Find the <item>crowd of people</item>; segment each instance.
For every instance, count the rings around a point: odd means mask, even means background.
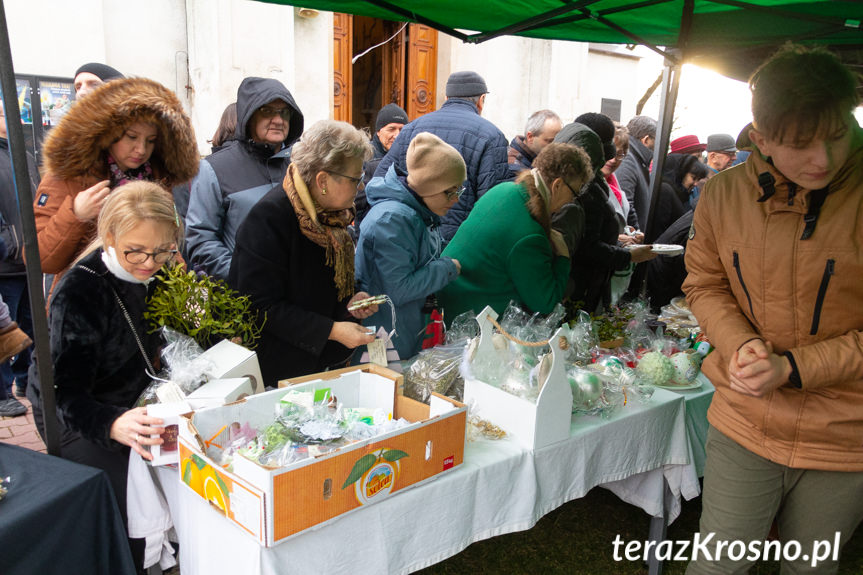
[[[225,281],[266,317],[257,351],[265,385],[355,362],[360,349],[377,337],[368,326],[393,328],[392,343],[401,360],[413,358],[423,347],[430,308],[446,321],[488,305],[501,312],[512,301],[532,312],[547,313],[567,299],[594,313],[642,289],[636,271],[641,263],[651,304],[657,308],[685,292],[716,351],[704,365],[718,392],[712,408],[703,528],[733,537],[762,538],[778,510],[781,528],[802,537],[820,533],[824,523],[804,521],[811,508],[798,503],[797,489],[781,478],[791,467],[801,470],[794,481],[841,492],[829,515],[841,516],[843,537],[863,518],[863,506],[848,504],[860,490],[863,451],[854,399],[862,376],[859,242],[860,132],[850,113],[858,99],[844,68],[823,52],[790,51],[773,59],[752,80],[754,121],[736,139],[727,133],[710,135],[704,144],[693,134],[673,139],[652,200],[651,177],[657,121],[641,114],[622,126],[600,112],[585,112],[567,124],[552,110],[538,110],[509,144],[502,131],[481,115],[489,92],[483,76],[473,71],[453,72],[446,84],[446,102],[437,110],[412,120],[396,103],[380,109],[371,135],[345,122],[321,120],[305,127],[304,115],[288,88],[273,78],[245,77],[211,141],[213,152],[201,161],[189,118],[174,93],[150,79],[129,78],[102,64],[83,65],[76,75],[77,102],[45,139],[42,165],[31,181],[42,270],[54,276],[49,294],[51,358],[37,358],[24,349],[30,342],[20,228],[3,163],[0,295],[0,416],[21,415],[11,385],[31,400],[36,421],[42,427],[38,362],[51,361],[55,378],[62,455],[107,471],[124,514],[127,461],[131,449],[148,459],[147,447],[161,443],[162,421],[133,406],[158,364],[159,336],[151,332],[142,315],[164,265],[178,264]],[[754,457],[773,495],[744,503],[764,510],[758,521],[720,486],[734,484],[744,491]],[[838,96],[822,89],[793,66],[808,58],[826,70],[821,88],[839,86]],[[658,258],[645,239],[687,246],[687,256]],[[800,86],[800,98],[783,97],[773,85]],[[358,305],[372,296],[386,295],[393,305]],[[129,540],[134,559],[141,566],[143,540]],[[0,152],[7,147],[1,121]]]

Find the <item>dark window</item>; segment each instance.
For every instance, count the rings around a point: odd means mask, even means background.
[[[601,113],[609,117],[614,121],[619,122],[621,118],[621,100],[602,98],[601,103]]]

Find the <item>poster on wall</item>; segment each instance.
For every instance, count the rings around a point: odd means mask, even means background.
[[[32,109],[30,83],[28,81],[16,79],[16,83],[20,116],[23,124],[28,125],[32,125]]]
[[[45,128],[57,125],[64,115],[68,112],[71,107],[74,93],[74,86],[71,82],[51,81],[40,81],[39,83],[41,98],[42,124]]]

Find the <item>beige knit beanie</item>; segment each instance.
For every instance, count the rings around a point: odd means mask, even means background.
[[[466,180],[466,167],[463,159],[459,152],[436,135],[427,132],[423,132],[416,135],[409,145],[406,158],[409,185],[421,196],[428,196],[436,194],[454,186],[460,185]]]

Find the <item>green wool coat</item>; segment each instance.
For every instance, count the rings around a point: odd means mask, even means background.
[[[461,275],[438,293],[447,325],[458,315],[468,310],[478,313],[488,304],[501,315],[511,299],[535,312],[549,313],[563,297],[567,283],[570,266],[569,258],[554,255],[549,241],[543,228],[531,215],[527,208],[528,192],[521,185],[508,182],[493,187],[477,202],[444,251],[443,256],[458,260],[461,265]]]

